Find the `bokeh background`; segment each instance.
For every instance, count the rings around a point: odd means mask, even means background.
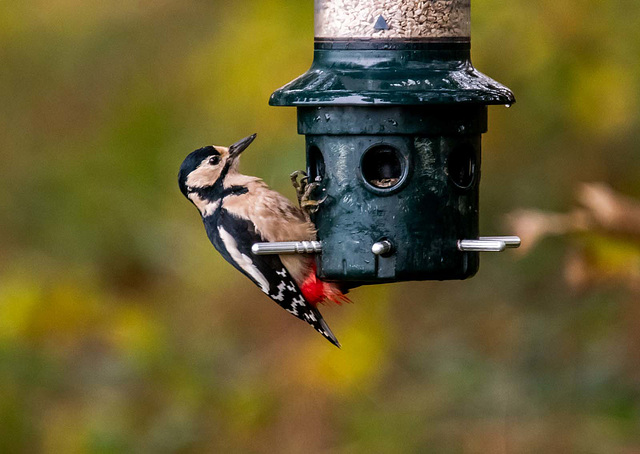
[[[255,131],[260,137],[243,157],[242,169],[294,198],[287,174],[304,166],[303,140],[296,132],[295,109],[268,107],[270,92],[307,70],[312,59],[313,7],[311,0],[155,0],[8,0],[0,5],[0,452],[87,453],[133,452],[350,453],[531,453],[535,452],[640,453],[640,238],[587,227],[556,229],[554,236],[542,235],[523,252],[484,255],[479,274],[470,281],[407,283],[356,289],[351,294],[354,304],[322,311],[343,345],[339,351],[306,326],[280,310],[219,257],[206,238],[198,214],[177,190],[176,173],[185,154],[208,143],[226,145]],[[484,138],[481,225],[484,234],[509,234],[532,219],[518,211],[572,213],[581,183],[600,182],[618,194],[639,198],[640,3],[634,0],[486,0],[473,3],[473,58],[476,67],[513,89],[519,101],[510,109],[490,108],[490,131]]]

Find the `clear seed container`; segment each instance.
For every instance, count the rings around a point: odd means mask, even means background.
[[[415,39],[470,38],[470,0],[315,0],[315,38],[339,40],[348,39]]]

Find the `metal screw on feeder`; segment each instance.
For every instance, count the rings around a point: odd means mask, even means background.
[[[515,100],[510,90],[476,70],[470,61],[470,0],[315,0],[315,59],[309,71],[273,93],[269,104],[276,106],[296,106],[298,111],[298,132],[306,137],[307,169],[310,180],[320,184],[323,197],[312,218],[317,228],[318,241],[312,246],[296,243],[254,244],[255,254],[315,253],[319,278],[338,281],[353,281],[361,284],[424,279],[463,279],[473,276],[479,268],[479,252],[499,251],[520,245],[518,237],[479,237],[478,222],[481,134],[487,131],[487,105],[512,105]]]

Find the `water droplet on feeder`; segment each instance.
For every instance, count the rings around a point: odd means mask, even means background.
[[[507,108],[509,108],[513,105],[509,103],[510,104],[505,104],[506,109]]]
[[[389,26],[387,22],[384,17],[381,14],[377,19],[375,24],[374,27],[375,30],[389,30]]]

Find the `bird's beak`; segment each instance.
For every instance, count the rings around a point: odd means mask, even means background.
[[[258,134],[253,134],[253,135],[246,137],[235,143],[230,146],[229,149],[230,158],[234,159],[238,157],[254,140]]]

